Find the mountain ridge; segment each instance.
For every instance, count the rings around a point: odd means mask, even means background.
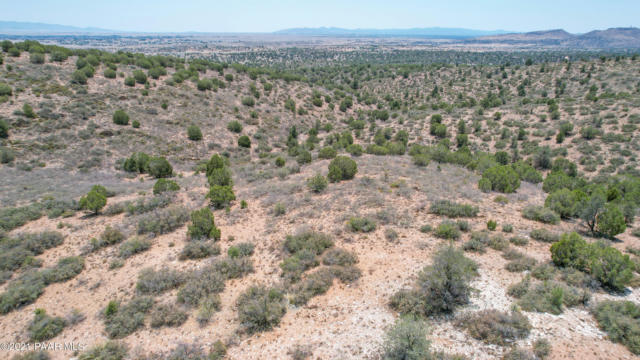
[[[558,29],[528,32],[524,33],[501,34],[489,36],[484,36],[466,40],[466,43],[497,43],[527,45],[556,46],[574,48],[640,48],[640,29],[633,27],[619,27],[602,30],[595,30],[582,34],[571,34],[562,29]]]

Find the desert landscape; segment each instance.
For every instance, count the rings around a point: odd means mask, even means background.
[[[555,31],[443,39],[400,36],[375,37],[290,31],[269,35],[128,36],[8,35],[0,43],[0,359],[24,359],[553,359],[635,359],[640,353],[640,229],[636,217],[640,200],[640,85],[639,30],[624,28],[578,35]]]

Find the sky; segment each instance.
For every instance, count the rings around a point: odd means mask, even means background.
[[[3,4],[0,20],[38,22],[85,27],[97,27],[111,30],[149,32],[270,32],[293,27],[314,27],[373,28],[454,27],[483,30],[529,31],[562,28],[570,32],[579,33],[612,27],[640,26],[640,0],[441,0],[437,1],[425,0],[325,0],[321,1],[301,0],[230,0],[226,1],[208,0],[158,0],[150,1],[128,0],[0,0]]]

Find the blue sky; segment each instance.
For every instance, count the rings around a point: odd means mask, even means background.
[[[571,32],[584,32],[594,29],[627,26],[640,26],[640,0],[441,0],[437,1],[401,0],[388,1],[374,0],[326,0],[320,1],[298,0],[233,0],[229,1],[203,0],[157,0],[153,1],[119,0],[30,0],[10,1],[4,0],[0,20],[41,22],[86,27],[98,27],[116,30],[133,31],[166,32],[196,31],[207,32],[267,32],[294,27],[308,27],[331,26],[349,28],[459,27],[483,30],[499,30],[526,31],[557,28],[563,28]]]

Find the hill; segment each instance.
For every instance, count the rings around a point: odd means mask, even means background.
[[[640,48],[640,29],[636,28],[612,28],[605,30],[596,30],[583,34],[571,34],[562,29],[543,31],[538,31],[515,34],[502,34],[491,36],[485,36],[467,40],[468,44],[475,43],[516,44],[523,45],[554,46],[575,49],[635,49]]]
[[[30,41],[0,44],[0,344],[39,342],[76,345],[35,354],[0,348],[5,359],[160,360],[207,359],[394,359],[410,357],[422,359],[629,359],[637,356],[640,285],[640,232],[637,217],[640,200],[640,59],[634,55],[552,60],[536,51],[517,56],[497,51],[495,64],[477,64],[482,52],[445,52],[445,60],[423,64],[368,63],[365,51],[357,61],[340,60],[341,52],[324,49],[321,57],[339,59],[330,66],[315,66],[305,48],[296,54],[302,65],[276,69],[197,58],[67,48]],[[256,57],[271,59],[289,54],[262,48]]]

